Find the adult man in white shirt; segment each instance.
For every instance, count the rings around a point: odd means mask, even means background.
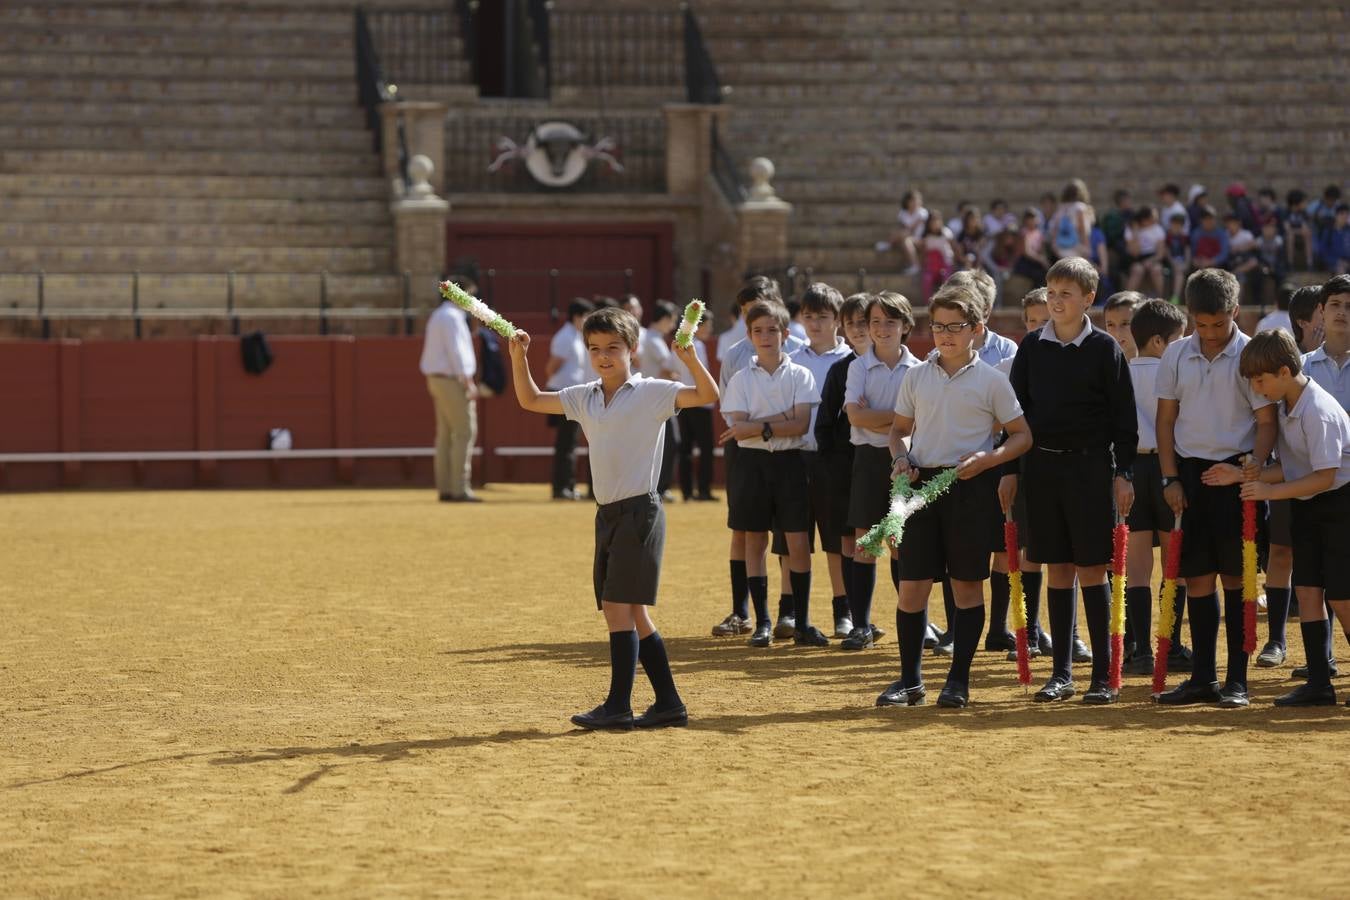
[[[426,379],[436,418],[436,454],[434,460],[435,481],[441,502],[480,502],[471,489],[471,451],[476,439],[476,406],[477,390],[474,378],[477,368],[472,335],[466,313],[447,299],[429,316],[419,368]]]
[[[550,354],[546,369],[546,390],[558,391],[590,380],[591,368],[581,331],[582,323],[587,315],[595,309],[592,303],[581,297],[569,303],[568,320],[550,340]],[[552,497],[556,500],[576,500],[576,448],[580,431],[580,424],[563,416],[549,415],[548,424],[556,429],[552,473]]]

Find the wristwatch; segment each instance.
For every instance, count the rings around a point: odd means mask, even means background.
[[[762,439],[767,442],[774,437],[772,426],[769,422],[765,422],[761,431]]]
[[[1175,476],[1161,476],[1161,484],[1164,489],[1175,483],[1179,483],[1179,477]]]

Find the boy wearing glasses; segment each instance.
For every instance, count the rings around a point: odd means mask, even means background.
[[[877,706],[921,705],[925,697],[921,666],[929,597],[934,581],[948,579],[956,602],[952,627],[954,647],[949,675],[936,703],[945,708],[961,708],[968,705],[970,666],[984,627],[983,582],[990,574],[990,557],[983,536],[993,545],[1001,528],[998,488],[1001,466],[1024,454],[1033,441],[1010,382],[980,358],[974,344],[984,331],[982,300],[973,287],[946,285],[929,302],[936,353],[907,373],[899,388],[889,438],[893,477],[905,475],[914,483],[925,482],[954,465],[960,480],[950,491],[909,518],[899,549],[900,584],[896,617],[902,676],[877,698]],[[994,449],[995,431],[1006,430],[1008,440]],[[983,530],[985,534],[971,535],[972,528]]]

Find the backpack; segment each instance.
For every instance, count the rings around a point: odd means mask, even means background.
[[[500,395],[506,387],[505,369],[497,335],[488,329],[480,328],[478,332],[480,340],[481,355],[480,376],[481,383],[491,390],[493,394]]]
[[[1074,220],[1074,209],[1063,210],[1057,215],[1053,240],[1055,248],[1063,250],[1069,250],[1079,245],[1080,240]]]

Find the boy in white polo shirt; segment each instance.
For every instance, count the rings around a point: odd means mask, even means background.
[[[1183,535],[1179,573],[1187,582],[1194,669],[1190,678],[1157,699],[1167,705],[1215,703],[1226,709],[1248,707],[1242,588],[1242,508],[1238,488],[1204,483],[1202,474],[1217,463],[1239,463],[1249,452],[1264,463],[1274,448],[1276,436],[1275,407],[1255,391],[1239,371],[1239,358],[1249,339],[1235,325],[1240,287],[1234,274],[1210,267],[1191,274],[1185,285],[1186,304],[1196,327],[1192,336],[1167,347],[1154,382],[1158,400],[1156,420],[1157,447],[1165,500],[1174,515],[1182,515]],[[1218,584],[1224,589],[1223,612],[1227,639],[1228,671],[1222,688],[1217,679],[1217,643],[1220,615]]]
[[[1330,624],[1325,607],[1328,601],[1344,625],[1350,615],[1350,556],[1345,549],[1345,536],[1350,527],[1350,417],[1337,400],[1301,370],[1300,354],[1290,334],[1279,330],[1259,333],[1245,346],[1240,359],[1241,373],[1259,395],[1278,404],[1279,463],[1259,469],[1253,462],[1243,470],[1235,466],[1215,467],[1206,473],[1206,484],[1229,485],[1240,483],[1243,500],[1292,499],[1293,583],[1298,598],[1302,636],[1309,663],[1309,681],[1275,700],[1277,706],[1317,706],[1337,703],[1325,650]]]
[[[527,357],[530,335],[520,330],[509,344],[517,400],[526,411],[565,416],[581,425],[589,442],[593,492],[598,503],[593,578],[596,603],[605,616],[609,632],[611,665],[610,692],[604,703],[589,712],[572,716],[572,723],[589,730],[622,730],[686,725],[687,711],[674,684],[665,647],[647,609],[656,603],[665,533],[664,514],[657,489],[665,422],[680,409],[700,406],[717,399],[717,387],[692,347],[674,352],[694,376],[695,386],[633,375],[630,364],[639,339],[639,322],[623,309],[605,308],[586,315],[581,327],[590,362],[600,379],[551,392],[540,392],[530,374]],[[652,707],[635,720],[630,706],[636,666],[640,660],[657,697]]]
[[[954,648],[949,676],[938,698],[938,706],[960,709],[969,703],[969,669],[984,627],[983,582],[990,575],[988,546],[994,544],[1002,522],[998,489],[1002,466],[1030,449],[1031,435],[1009,380],[981,360],[973,345],[983,329],[982,302],[972,288],[947,285],[930,300],[930,313],[937,354],[907,371],[897,394],[888,449],[894,461],[892,476],[906,475],[914,482],[928,481],[949,466],[956,466],[960,479],[949,492],[910,517],[899,547],[900,585],[896,617],[902,676],[877,698],[877,705],[919,705],[925,698],[921,667],[929,598],[934,580],[949,579],[955,599]],[[995,450],[993,433],[1001,427],[1009,438]]]
[[[856,540],[888,513],[891,478],[889,438],[896,396],[907,370],[920,362],[903,343],[914,323],[913,312],[905,297],[890,292],[870,298],[866,313],[872,345],[866,353],[849,364],[846,381],[844,409],[851,425],[851,442],[855,447],[847,524],[854,528]],[[862,650],[871,647],[879,635],[870,615],[876,577],[876,559],[864,550],[855,549],[852,592],[850,596],[853,629],[841,643],[842,650]]]
[[[811,371],[793,363],[783,350],[789,323],[786,309],[780,303],[755,302],[744,311],[749,338],[756,350],[754,361],[731,378],[720,406],[730,425],[718,440],[724,445],[737,443],[736,459],[728,484],[728,527],[744,541],[748,585],[757,621],[749,645],[767,648],[774,640],[769,616],[765,562],[769,531],[776,525],[784,531],[795,612],[794,644],[826,646],[829,639],[809,622],[809,605],[811,562],[808,537],[810,514],[806,462],[802,455],[813,409],[820,401]]]

